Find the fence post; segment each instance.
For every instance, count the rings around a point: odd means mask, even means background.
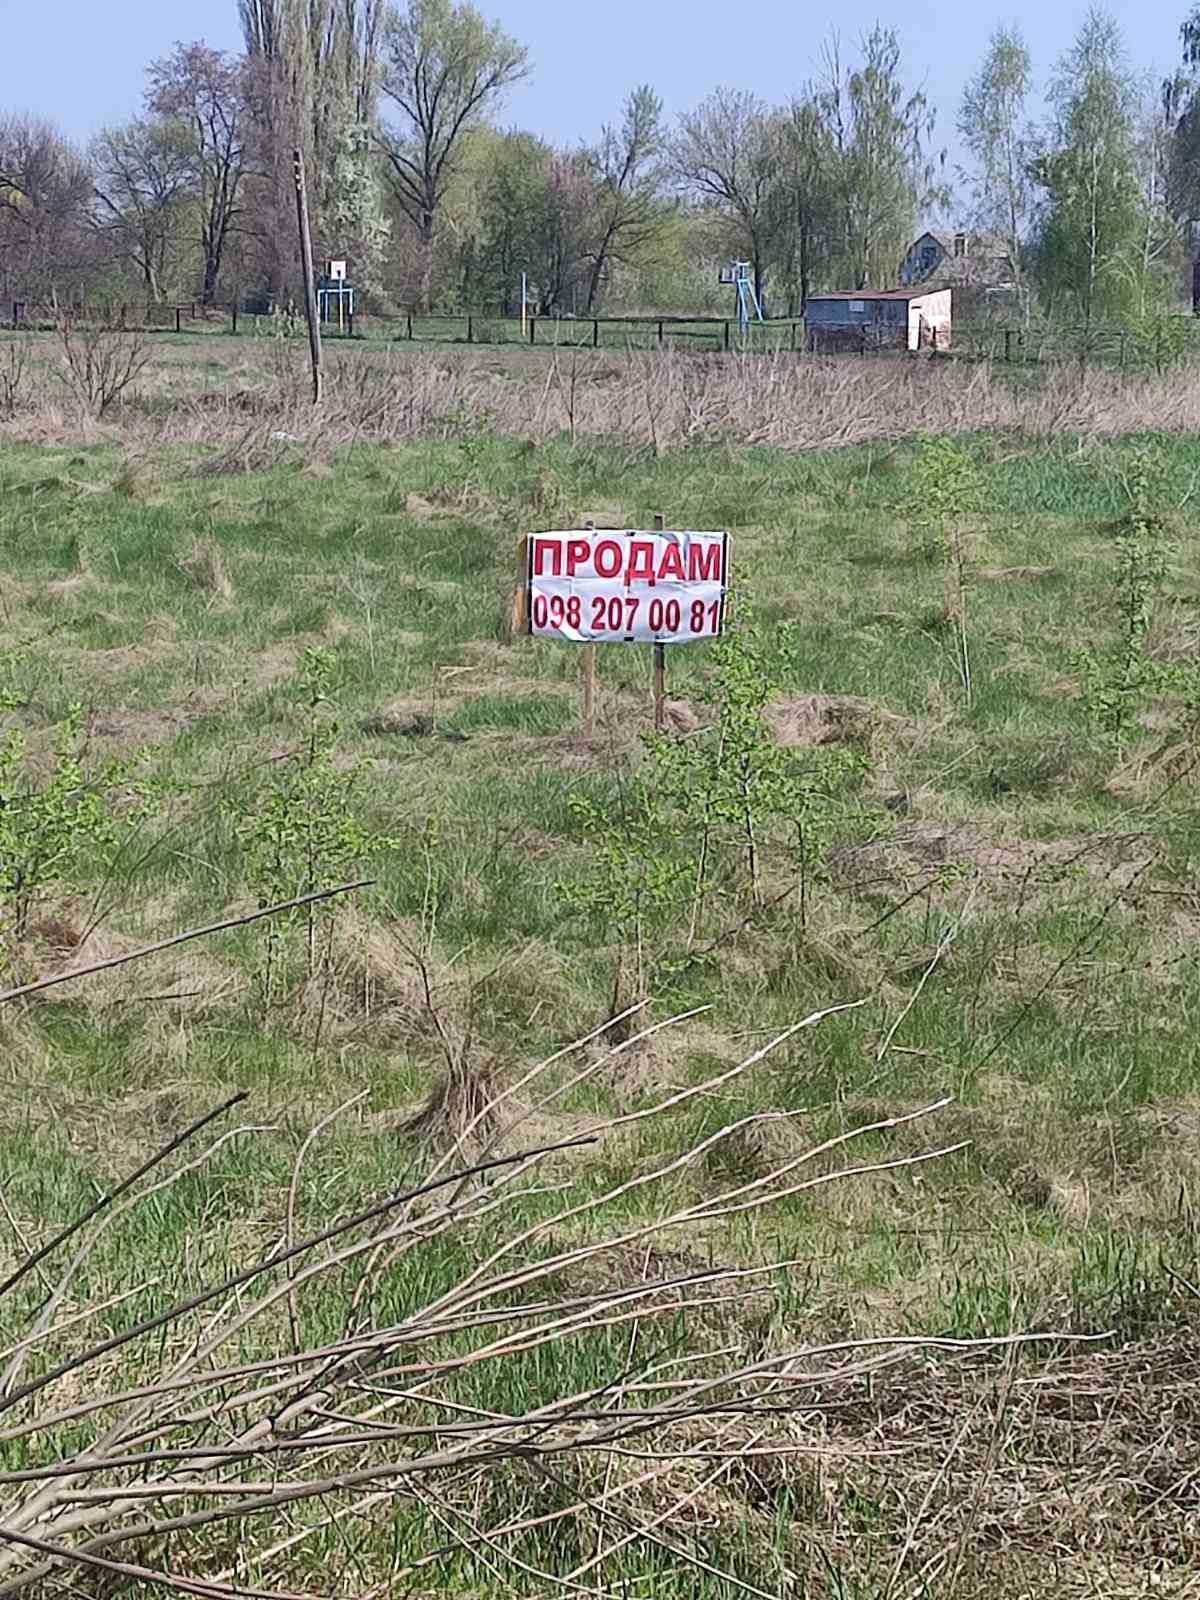
[[[352,308],[347,313],[347,320],[348,334],[350,338],[354,338],[355,334],[355,314]]]
[[[181,307],[177,306],[175,308],[175,331],[177,334],[181,332]]]
[[[666,671],[665,645],[656,642],[653,647],[654,725],[656,732],[662,732],[665,725]],[[654,519],[654,531],[659,534],[664,531],[665,521],[662,514],[655,514]]]
[[[730,323],[727,319],[723,324],[723,348],[725,352],[729,352],[730,348]]]
[[[195,321],[197,318],[197,312],[196,303],[194,300],[190,306],[190,320]]]
[[[466,342],[471,345],[474,342],[473,335],[473,319],[472,315],[468,314],[467,319],[467,335]]]
[[[411,311],[406,314],[407,330],[407,337],[410,341],[414,338],[413,331],[413,319]]]
[[[663,322],[660,318],[657,325],[657,340],[660,347],[663,345],[664,339]]]
[[[536,341],[536,319],[530,316],[529,321],[529,341],[532,346]]]
[[[599,331],[600,327],[599,318],[593,319],[593,348],[599,348]]]
[[[238,307],[235,301],[232,308],[232,335],[236,336],[238,332]]]
[[[1006,329],[1004,332],[1004,360],[1006,364],[1011,363],[1011,344],[1012,330]]]
[[[790,326],[790,350],[793,354],[796,349],[796,323],[793,319]]]

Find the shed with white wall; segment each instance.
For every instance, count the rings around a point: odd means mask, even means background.
[[[952,339],[952,289],[923,292],[915,287],[880,291],[839,291],[809,296],[805,312],[809,348],[813,350],[949,350]]]

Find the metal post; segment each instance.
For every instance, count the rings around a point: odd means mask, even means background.
[[[593,325],[593,348],[599,348],[599,334],[600,326],[599,319],[595,318]]]
[[[320,404],[322,392],[321,354],[321,337],[317,310],[311,236],[302,150],[296,148],[293,153],[293,158],[301,264],[303,271],[305,298],[305,311],[308,327],[312,368],[313,403]]]
[[[656,731],[661,732],[665,725],[665,702],[666,694],[665,671],[665,645],[655,642],[653,664],[654,694],[654,725]],[[665,525],[663,515],[657,513],[654,518],[654,531],[661,534],[664,530]]]
[[[663,322],[660,318],[657,325],[657,333],[658,343],[660,347],[662,346],[664,341],[663,326]]]
[[[522,339],[526,336],[528,321],[528,280],[526,271],[521,273],[521,315]]]
[[[531,317],[528,321],[529,342],[532,345],[536,343],[536,319]]]
[[[232,335],[236,336],[238,332],[238,308],[236,300],[232,308]]]
[[[354,339],[355,333],[355,314],[352,301],[347,313],[348,325],[348,332],[350,337]]]
[[[468,313],[467,320],[467,331],[466,342],[469,344],[473,343],[473,317]]]
[[[725,352],[729,352],[730,348],[730,323],[727,319],[723,324],[723,348]]]
[[[175,331],[177,334],[181,332],[181,308],[177,306],[175,309]]]
[[[413,340],[413,319],[411,311],[406,314],[407,322],[407,337],[409,341]]]

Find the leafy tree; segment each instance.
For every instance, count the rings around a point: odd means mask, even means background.
[[[587,163],[594,180],[595,236],[588,253],[590,258],[585,308],[589,313],[594,309],[610,263],[635,261],[642,251],[660,236],[666,212],[662,199],[662,156],[666,145],[662,119],[662,102],[649,85],[640,85],[625,98],[620,127],[606,126],[597,145],[587,153]]]
[[[322,245],[354,255],[359,281],[370,282],[379,270],[387,235],[382,188],[372,145],[377,110],[385,0],[238,0],[246,48],[247,85],[253,121],[256,177],[253,196],[254,220],[267,281],[277,295],[295,266],[291,152],[302,149],[308,174],[314,233]]]
[[[769,228],[772,269],[787,294],[789,313],[801,311],[812,289],[823,285],[840,250],[839,225],[841,217],[838,152],[818,98],[811,96],[797,99],[775,119],[780,161],[770,195]]]
[[[1043,295],[1049,307],[1066,305],[1087,324],[1121,312],[1131,303],[1129,263],[1135,259],[1146,218],[1139,182],[1136,128],[1137,94],[1116,21],[1107,13],[1093,8],[1085,19],[1075,43],[1058,65],[1049,96],[1054,115],[1048,148],[1034,161],[1034,176],[1045,194],[1037,244],[1038,274]]]
[[[525,132],[513,132],[494,139],[485,171],[480,178],[480,229],[477,237],[470,240],[465,253],[464,292],[469,301],[499,302],[509,311],[516,305],[516,289],[524,272],[527,276],[533,305],[544,314],[571,302],[576,289],[584,284],[588,273],[588,250],[593,224],[593,185],[582,156],[562,153]]]
[[[775,126],[767,106],[751,93],[720,88],[681,119],[670,157],[675,176],[687,193],[713,209],[729,224],[735,249],[751,262],[756,293],[762,297],[772,235],[773,187],[777,173],[778,151]]]
[[[192,166],[186,133],[177,122],[137,119],[123,126],[103,130],[93,141],[90,152],[94,170],[99,225],[120,256],[130,262],[141,276],[149,300],[162,300],[166,275],[181,253],[188,201],[191,191]]]
[[[389,182],[394,201],[416,231],[425,255],[423,298],[428,299],[432,275],[432,251],[440,209],[460,155],[464,134],[484,117],[508,88],[528,74],[527,51],[497,26],[488,24],[467,0],[409,0],[404,10],[390,10],[383,29],[383,94],[399,113],[398,126],[383,126],[379,135],[389,166]]]
[[[977,74],[967,82],[959,109],[958,130],[975,165],[971,177],[973,220],[981,227],[998,234],[1004,240],[1014,283],[1024,301],[1023,244],[1032,216],[1033,193],[1030,166],[1033,139],[1026,109],[1032,83],[1031,57],[1019,29],[1001,25],[993,32],[987,52]]]
[[[876,25],[860,42],[861,64],[843,72],[836,39],[827,51],[823,100],[825,115],[838,154],[847,270],[855,285],[862,288],[891,282],[920,212],[946,199],[927,148],[934,126],[934,115],[923,92],[906,90],[900,75],[900,44],[895,31]]]

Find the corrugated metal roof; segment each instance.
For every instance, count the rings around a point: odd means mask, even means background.
[[[848,300],[863,301],[892,300],[907,301],[924,297],[938,291],[932,290],[927,286],[915,286],[881,291],[867,289],[852,291],[832,291],[808,295],[808,299],[814,301],[835,301]]]

